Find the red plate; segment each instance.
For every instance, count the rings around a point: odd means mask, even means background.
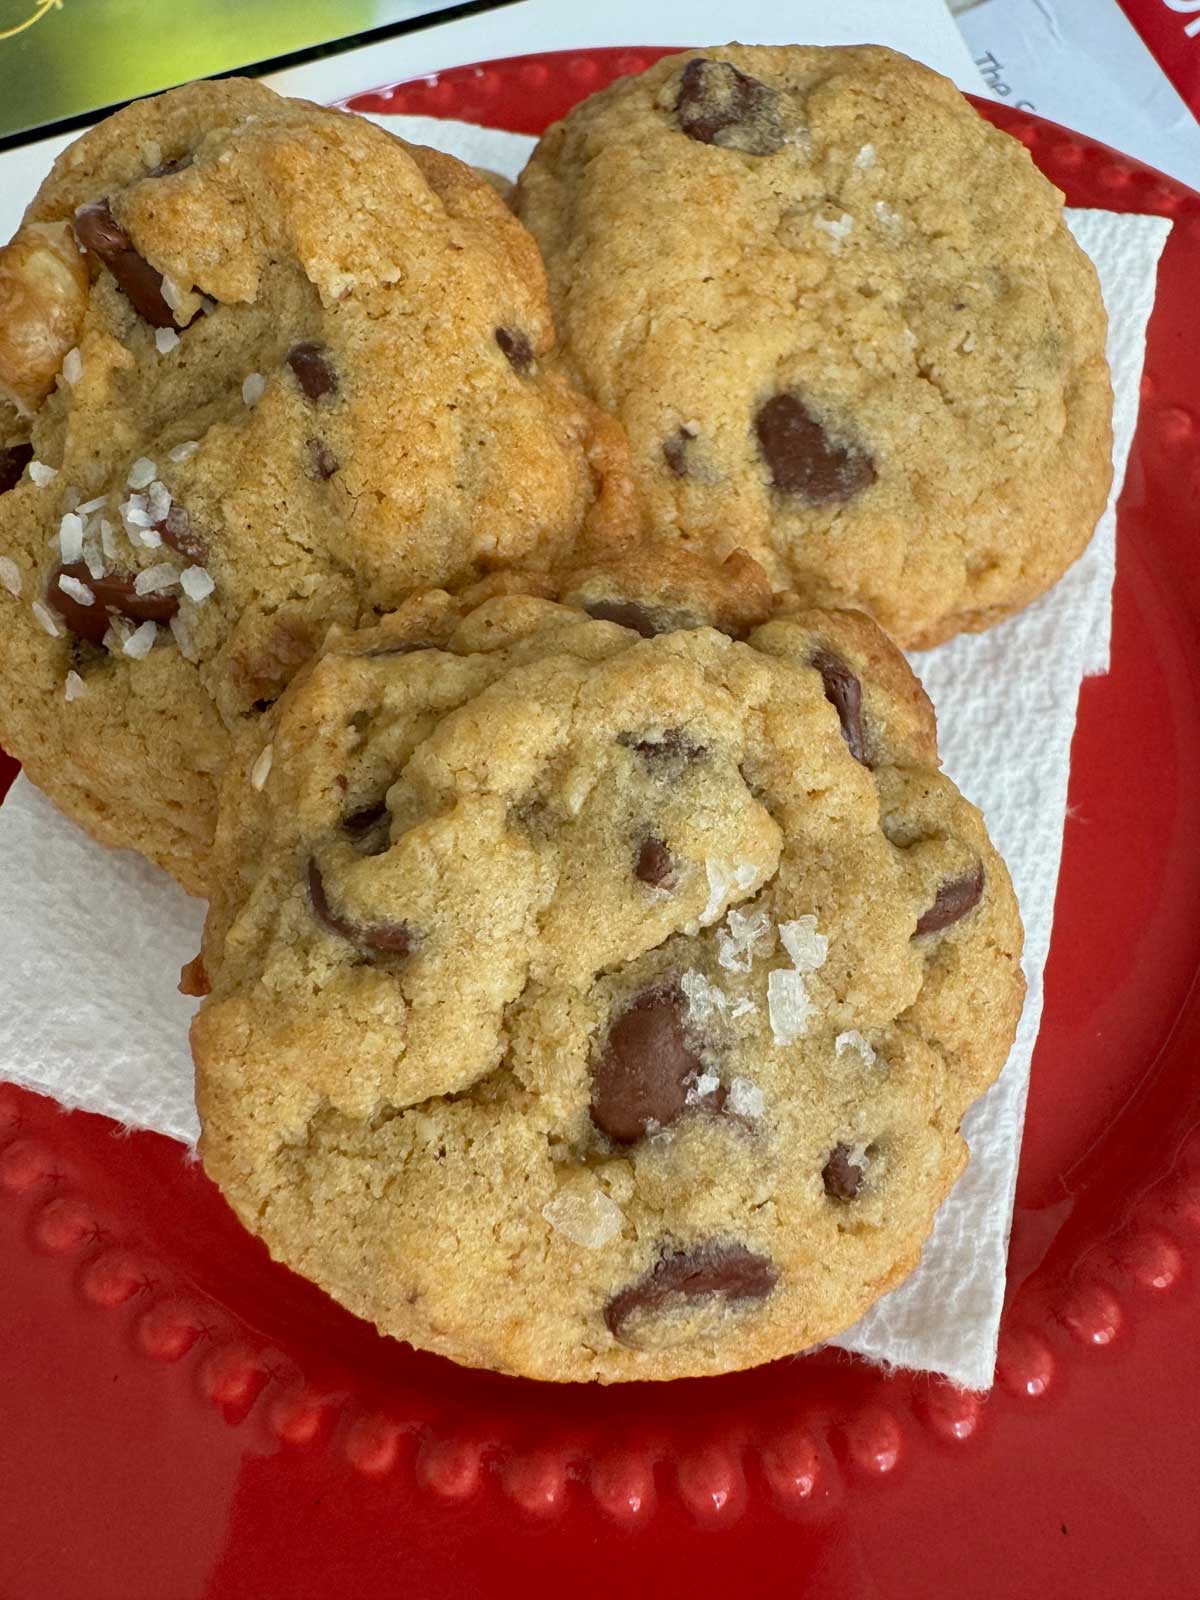
[[[1112,675],[1083,688],[1045,1016],[1035,1059],[996,1390],[979,1399],[924,1376],[890,1376],[832,1351],[725,1378],[613,1389],[544,1386],[467,1371],[384,1340],[265,1256],[178,1147],[0,1085],[0,1592],[6,1600],[176,1600],[184,1597],[376,1595],[589,1595],[832,1594],[843,1600],[967,1592],[976,1600],[1050,1592],[1091,1597],[1197,1593],[1200,1357],[1195,1331],[1200,1233],[1200,923],[1200,314],[1200,196],[1089,140],[989,103],[982,112],[1020,138],[1073,204],[1173,216],[1152,329],[1141,419],[1121,508]],[[355,109],[434,113],[536,133],[578,98],[662,53],[600,50],[472,66],[356,98]]]

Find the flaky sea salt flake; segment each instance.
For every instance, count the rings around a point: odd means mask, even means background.
[[[72,669],[67,674],[64,687],[64,698],[67,703],[71,703],[81,698],[86,692],[86,684],[80,675]]]
[[[564,1189],[542,1208],[542,1216],[550,1225],[573,1243],[587,1249],[599,1249],[612,1240],[620,1231],[625,1221],[624,1213],[612,1199],[597,1188],[585,1193]]]
[[[68,564],[78,563],[82,558],[83,550],[83,521],[77,512],[67,512],[61,518],[59,530],[59,545],[63,561]]]
[[[127,484],[132,490],[139,491],[147,487],[157,477],[157,467],[153,461],[145,457],[140,457],[135,460],[130,467],[127,476]]]
[[[93,592],[84,582],[66,574],[60,574],[58,581],[58,587],[65,593],[85,607],[93,605],[95,601],[95,596]]]
[[[155,333],[155,343],[159,354],[164,355],[171,353],[180,343],[179,333],[174,328],[158,328]]]
[[[840,254],[842,246],[853,230],[853,219],[848,213],[843,213],[838,219],[814,218],[814,226],[829,236],[834,254]]]
[[[729,911],[725,928],[719,930],[717,936],[718,962],[724,969],[736,972],[749,972],[756,955],[768,953],[774,941],[771,921],[767,909],[761,908],[746,914],[734,908]]]
[[[155,593],[164,593],[178,585],[180,578],[179,570],[169,563],[161,563],[144,569],[138,573],[134,581],[135,594],[144,595]]]
[[[157,479],[150,485],[147,500],[148,513],[153,524],[157,524],[165,519],[171,507],[172,501],[171,493],[161,481]]]
[[[111,561],[115,561],[118,557],[118,548],[115,527],[106,519],[101,519],[99,525],[99,532],[102,549],[106,558]]]
[[[107,505],[108,496],[104,493],[74,507],[81,517],[89,516]]]
[[[749,1078],[738,1076],[730,1082],[726,1103],[726,1108],[731,1114],[751,1120],[757,1120],[762,1116],[764,1108],[764,1098],[762,1090]]]
[[[273,761],[273,744],[269,743],[260,753],[254,763],[250,773],[250,782],[255,791],[260,791],[264,788],[270,773]]]
[[[795,970],[777,969],[768,974],[768,1011],[770,1025],[776,1044],[787,1044],[806,1036],[810,1021],[816,1009],[809,995],[804,976]]]
[[[694,1023],[703,1024],[715,1013],[724,1014],[728,1003],[728,998],[723,991],[714,985],[701,973],[693,969],[685,972],[679,982],[688,1005],[688,1019]]]
[[[29,462],[28,469],[31,480],[37,487],[44,488],[58,476],[58,469],[46,465],[38,460],[34,459]]]
[[[860,171],[867,171],[876,164],[876,152],[873,144],[867,143],[860,148],[855,158],[854,163],[855,168]]]
[[[164,275],[162,280],[161,289],[162,296],[169,308],[173,311],[178,312],[183,308],[185,296],[183,289],[170,275]]]
[[[266,379],[259,372],[252,372],[245,377],[242,386],[242,398],[245,405],[252,408],[261,399],[266,387]]]
[[[195,662],[200,658],[188,622],[182,614],[178,613],[170,619],[169,627],[181,655],[189,662]]]
[[[83,365],[81,353],[78,348],[73,348],[64,355],[62,366],[62,374],[65,381],[73,386],[77,384],[83,373]]]
[[[707,926],[719,917],[731,899],[738,895],[744,895],[753,887],[758,877],[758,870],[752,862],[743,860],[732,863],[720,858],[706,858],[705,865],[709,891],[708,900],[700,918],[700,925]]]
[[[122,647],[124,655],[130,658],[139,660],[145,658],[153,648],[157,635],[157,625],[152,620],[147,620],[134,630],[124,642]]]
[[[202,567],[193,565],[184,569],[180,581],[184,592],[190,600],[197,604],[201,604],[214,592],[215,584],[210,574]]]
[[[0,556],[0,584],[15,598],[20,598],[22,590],[22,579],[20,569],[12,559],[6,556]]]
[[[179,464],[188,461],[199,449],[199,441],[191,440],[179,443],[168,452],[168,458],[172,463]]]
[[[687,1104],[693,1105],[701,1102],[719,1090],[721,1079],[715,1074],[705,1072],[695,1078],[686,1091],[685,1099]]]
[[[828,951],[828,938],[818,932],[817,918],[812,915],[805,915],[779,925],[779,935],[796,970],[803,973],[819,970],[826,962]]]
[[[60,637],[60,629],[52,613],[39,601],[33,601],[31,607],[32,612],[39,624],[47,634],[55,638]]]
[[[840,1060],[845,1057],[855,1057],[865,1067],[870,1068],[878,1065],[879,1061],[877,1054],[869,1042],[861,1032],[851,1029],[838,1034],[835,1040],[835,1057]]]

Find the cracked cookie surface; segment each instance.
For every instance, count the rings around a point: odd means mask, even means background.
[[[356,117],[279,97],[260,84],[233,81],[190,86],[129,107],[86,134],[59,157],[0,264],[0,738],[58,803],[106,843],[136,847],[200,892],[215,813],[215,781],[232,729],[273,699],[334,623],[368,624],[416,588],[468,582],[512,563],[543,570],[588,538],[624,526],[629,488],[620,431],[545,363],[554,333],[537,247],[486,182],[450,156],[406,144]]]
[[[283,1260],[385,1331],[464,1363],[542,1378],[613,1381],[729,1371],[804,1348],[842,1330],[915,1265],[935,1210],[965,1161],[958,1120],[1003,1066],[1022,1002],[1020,922],[1007,875],[976,812],[939,772],[930,704],[897,651],[861,613],[809,611],[767,622],[739,641],[706,627],[650,635],[540,599],[502,594],[473,610],[433,593],[359,634],[334,637],[267,715],[240,738],[224,782],[203,961],[213,986],[192,1027],[204,1163],[243,1220]]]
[[[516,206],[545,254],[564,357],[595,398],[626,424],[637,478],[659,538],[723,556],[736,544],[762,563],[776,586],[814,604],[865,607],[904,645],[918,647],[989,626],[1044,592],[1083,551],[1106,501],[1111,475],[1111,392],[1105,354],[1105,317],[1094,270],[1064,226],[1060,197],[1017,141],[986,124],[947,80],[885,48],[733,47],[675,56],[586,100],[544,135],[519,182]]]

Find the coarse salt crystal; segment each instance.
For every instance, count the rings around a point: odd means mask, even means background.
[[[168,453],[168,459],[173,463],[183,463],[190,459],[199,449],[199,442],[192,440],[182,442],[173,447]]]
[[[21,572],[17,565],[10,557],[0,556],[0,584],[15,598],[20,598],[22,587]]]
[[[816,1009],[809,995],[804,976],[795,970],[777,969],[768,974],[768,1013],[772,1033],[777,1043],[786,1044],[807,1035],[809,1023]]]
[[[151,651],[155,643],[157,635],[157,626],[153,621],[147,620],[134,630],[122,645],[123,654],[133,659],[144,659]]]
[[[157,475],[157,466],[150,458],[142,457],[136,459],[129,468],[127,479],[128,486],[135,490],[141,490],[151,483]]]
[[[764,1098],[762,1090],[747,1077],[734,1077],[729,1086],[726,1102],[726,1108],[731,1114],[752,1120],[756,1120],[762,1116],[764,1108]]]
[[[626,1219],[621,1208],[598,1188],[585,1193],[564,1189],[542,1208],[542,1217],[555,1229],[575,1244],[588,1249],[600,1249],[619,1233]]]
[[[828,938],[817,931],[817,918],[812,915],[806,915],[779,925],[779,935],[796,969],[801,972],[817,971],[826,962],[828,951]]]
[[[902,218],[884,200],[879,200],[874,203],[875,216],[884,227],[894,230],[902,227]]]
[[[118,548],[115,528],[105,519],[101,519],[99,526],[99,531],[102,549],[107,559],[116,561],[118,555]]]
[[[83,606],[91,606],[95,600],[95,596],[91,589],[81,581],[66,574],[60,574],[58,581],[58,586],[62,591],[70,596]]]
[[[186,661],[194,662],[198,660],[198,652],[189,626],[182,614],[177,613],[169,622],[170,629],[180,653]]]
[[[260,373],[252,372],[245,377],[242,386],[242,394],[243,402],[249,407],[254,406],[264,393],[266,386],[266,380]]]
[[[148,510],[152,523],[158,523],[164,520],[171,507],[172,499],[170,492],[162,482],[156,479],[149,487],[148,502]]]
[[[77,672],[72,670],[67,673],[64,689],[64,699],[69,703],[76,701],[86,693],[86,684]]]
[[[106,494],[97,496],[78,505],[74,508],[81,517],[89,516],[107,505],[108,498]]]
[[[89,574],[94,580],[98,580],[104,576],[106,569],[103,554],[95,538],[90,533],[85,539],[83,551],[83,560],[87,567]]]
[[[848,238],[853,229],[853,218],[844,212],[838,219],[814,218],[814,226],[830,237],[835,255],[840,253],[843,242]]]
[[[197,604],[203,603],[214,591],[215,584],[210,574],[202,567],[192,565],[183,570],[180,580],[184,592],[190,600]]]
[[[976,339],[973,331],[968,333],[961,343],[960,350],[964,353],[972,353],[976,347]]]
[[[59,534],[59,546],[63,561],[69,565],[82,560],[83,546],[83,520],[76,512],[66,512],[60,521]]]
[[[81,354],[78,348],[73,348],[64,355],[62,366],[62,374],[65,381],[74,386],[82,376],[83,366]]]
[[[164,274],[161,286],[162,296],[169,308],[173,311],[178,312],[184,304],[184,292],[179,284],[169,275]]]
[[[158,352],[163,355],[170,354],[180,343],[179,333],[173,328],[158,328],[155,333],[155,341]]]
[[[180,578],[179,569],[168,563],[162,563],[144,569],[137,574],[134,581],[135,594],[142,595],[165,592],[179,584]]]
[[[770,917],[764,907],[749,913],[743,913],[734,908],[729,911],[726,928],[719,930],[717,936],[718,962],[724,969],[737,972],[749,972],[759,946],[763,947],[762,953],[766,953],[773,942],[773,935]]]
[[[744,894],[754,885],[758,875],[757,868],[749,860],[732,863],[718,858],[707,858],[705,864],[709,890],[708,900],[700,918],[701,925],[711,924],[723,911],[735,892]]]
[[[704,1099],[719,1090],[721,1080],[716,1074],[702,1073],[693,1082],[689,1087],[685,1096],[687,1103],[694,1104]]]
[[[750,998],[744,995],[733,1003],[729,1012],[730,1018],[737,1018],[741,1016],[758,1012],[757,1004]]]
[[[687,1002],[689,1020],[698,1023],[706,1022],[715,1012],[723,1014],[727,1005],[727,996],[698,971],[690,970],[683,974],[680,984]]]
[[[838,1060],[846,1056],[856,1056],[864,1067],[872,1067],[878,1064],[879,1059],[876,1052],[862,1033],[857,1030],[847,1030],[837,1035],[835,1042],[835,1055]]]
[[[28,470],[32,481],[39,487],[46,487],[58,474],[58,469],[52,468],[33,458],[29,463]]]
[[[250,784],[256,791],[260,791],[264,788],[270,773],[273,761],[273,744],[268,744],[260,753],[256,759],[250,773]]]
[[[876,161],[876,152],[873,144],[867,143],[862,146],[855,157],[854,165],[858,170],[863,171],[867,170],[874,166]]]
[[[46,633],[55,638],[60,637],[60,629],[51,612],[39,601],[34,601],[31,606],[32,613]]]

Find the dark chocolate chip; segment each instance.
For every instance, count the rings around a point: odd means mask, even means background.
[[[654,637],[660,630],[648,612],[638,602],[618,600],[602,600],[584,604],[584,609],[593,619],[609,621],[636,632],[644,638]]]
[[[672,727],[664,730],[658,738],[649,738],[633,733],[622,733],[617,740],[622,746],[633,749],[653,766],[658,764],[669,765],[698,759],[707,754],[706,747],[693,744],[682,728]]]
[[[635,875],[642,882],[655,887],[670,888],[675,880],[675,864],[664,843],[658,838],[652,836],[645,839],[640,847],[635,866]]]
[[[642,995],[612,1023],[603,1047],[592,1066],[591,1117],[598,1128],[617,1143],[632,1143],[643,1137],[650,1123],[668,1125],[685,1110],[688,1086],[703,1070],[702,1063],[687,1042],[684,1031],[685,1001],[677,987],[655,989]]]
[[[810,505],[845,502],[874,482],[877,474],[871,457],[856,445],[834,442],[796,395],[784,391],[764,403],[755,417],[755,430],[775,488]]]
[[[182,505],[173,502],[164,518],[155,525],[164,543],[195,565],[206,566],[209,555],[207,542],[193,529],[189,513]]]
[[[864,1176],[863,1168],[851,1158],[851,1148],[839,1142],[833,1149],[822,1171],[822,1177],[826,1194],[833,1199],[844,1201],[853,1199],[858,1195]]]
[[[201,998],[211,993],[211,982],[206,970],[202,955],[198,955],[182,967],[177,991],[185,996]]]
[[[691,60],[683,72],[675,108],[681,130],[695,141],[765,156],[781,148],[786,141],[776,92],[760,81],[740,71],[730,63],[705,59]]]
[[[498,326],[495,331],[496,342],[514,370],[523,375],[528,373],[534,361],[534,352],[528,336],[521,330]]]
[[[310,473],[326,482],[339,470],[340,463],[334,453],[324,441],[314,437],[307,439],[306,444]]]
[[[108,200],[104,199],[81,208],[74,218],[73,227],[77,240],[105,266],[141,316],[154,326],[174,329],[176,325],[173,313],[162,294],[162,276],[133,247],[129,236],[112,216]]]
[[[663,454],[668,468],[677,477],[685,477],[689,474],[688,450],[693,441],[694,436],[681,428],[665,439],[663,445]]]
[[[33,447],[29,442],[0,448],[0,494],[5,493],[18,483],[27,465],[33,458]]]
[[[324,347],[314,342],[306,341],[297,344],[289,351],[286,360],[308,398],[315,401],[327,393],[336,392],[338,385],[336,375],[325,354]]]
[[[843,736],[852,756],[860,763],[867,765],[862,720],[862,690],[860,681],[847,664],[830,652],[822,650],[813,657],[811,664],[821,675],[825,697],[837,711]]]
[[[380,802],[350,814],[343,819],[342,826],[359,854],[370,856],[382,854],[390,845],[390,817],[385,803]]]
[[[112,616],[118,615],[137,625],[148,620],[166,624],[177,614],[179,602],[175,596],[153,593],[138,595],[135,590],[135,574],[109,574],[94,579],[83,562],[57,567],[52,574],[46,602],[62,619],[69,630],[79,638],[100,646],[111,624]],[[77,580],[87,586],[96,598],[91,605],[86,605],[60,588],[59,579],[64,576]]]
[[[917,923],[914,936],[940,931],[960,920],[977,905],[982,895],[985,882],[984,864],[979,863],[973,870],[957,878],[943,882],[939,888],[933,904],[922,914]]]
[[[733,1303],[765,1299],[778,1282],[778,1271],[769,1259],[737,1243],[708,1243],[664,1255],[647,1275],[616,1293],[606,1304],[603,1315],[607,1328],[620,1343],[631,1343],[625,1336],[626,1323],[639,1312],[654,1313],[713,1295]]]
[[[400,955],[408,955],[414,946],[412,931],[406,922],[360,925],[335,913],[329,905],[322,876],[315,859],[310,859],[307,872],[307,886],[310,903],[314,914],[328,929],[357,947],[369,951]]]

